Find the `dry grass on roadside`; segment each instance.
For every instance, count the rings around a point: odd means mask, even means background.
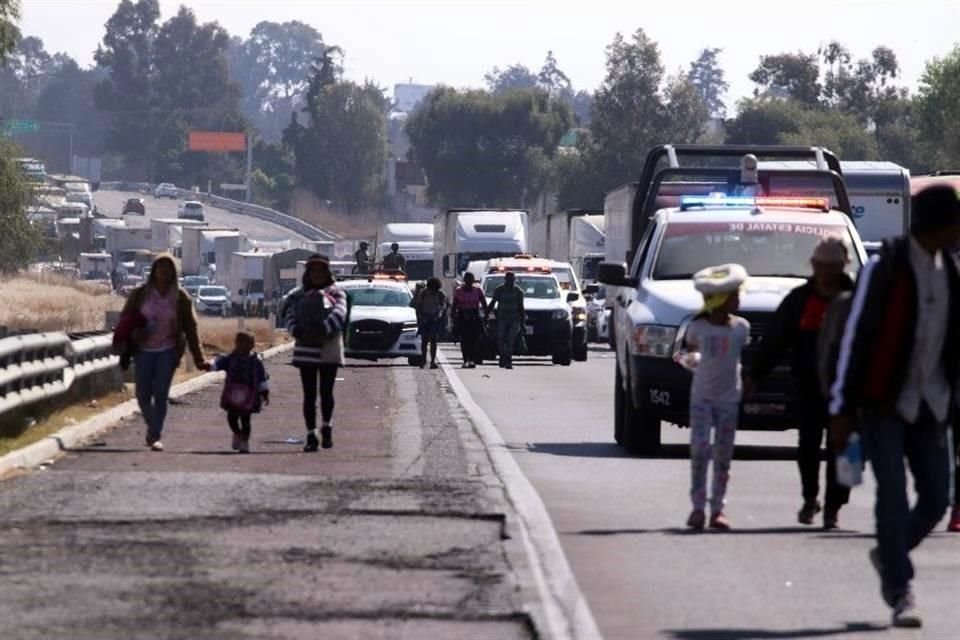
[[[58,331],[80,331],[101,329],[104,325],[106,312],[120,310],[124,301],[121,297],[111,294],[103,288],[54,274],[26,274],[0,281],[0,324],[14,330]]]
[[[228,318],[201,317],[199,324],[200,338],[205,350],[214,353],[224,353],[232,350],[239,327],[238,318]],[[244,330],[253,334],[256,340],[256,349],[262,351],[287,341],[286,333],[275,330],[269,321],[264,319],[248,319],[244,319]]]

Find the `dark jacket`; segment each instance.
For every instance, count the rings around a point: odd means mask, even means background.
[[[894,412],[905,381],[914,345],[918,308],[916,279],[909,259],[909,238],[901,237],[886,241],[881,249],[861,270],[846,324],[838,358],[836,381],[832,387],[829,407],[831,415],[855,415],[860,409],[889,414]],[[946,333],[941,358],[948,385],[954,390],[960,368],[960,275],[956,261],[948,259],[944,261],[950,297]]]
[[[212,366],[213,371],[226,371],[225,385],[237,384],[251,387],[255,392],[255,401],[251,413],[259,413],[262,408],[263,395],[269,391],[269,377],[265,369],[261,356],[255,352],[244,355],[237,352],[221,355],[214,359]],[[226,398],[221,397],[221,408],[228,411],[232,408],[226,403]]]
[[[751,365],[750,375],[753,379],[760,380],[768,376],[789,352],[791,360],[791,372],[801,394],[805,396],[820,389],[818,366],[818,339],[829,301],[817,295],[813,279],[791,291],[780,304],[769,327],[760,342]],[[844,274],[842,291],[853,290],[854,282]]]
[[[317,327],[327,337],[322,346],[309,346],[301,340],[301,333],[296,321],[298,304],[308,293],[316,293],[317,289],[311,285],[308,271],[303,277],[301,286],[291,291],[284,299],[281,305],[280,314],[290,335],[296,339],[293,360],[294,365],[342,364],[343,356],[343,344],[342,333],[349,322],[349,303],[347,293],[333,282],[319,292],[330,300],[331,308],[321,327]]]

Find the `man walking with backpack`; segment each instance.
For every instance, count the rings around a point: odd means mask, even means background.
[[[750,375],[753,384],[769,375],[785,356],[790,352],[795,404],[798,413],[799,429],[798,464],[801,478],[803,503],[797,517],[801,524],[812,525],[816,514],[824,508],[823,529],[837,528],[839,510],[849,500],[849,489],[838,484],[836,477],[835,456],[828,443],[828,458],[826,468],[825,506],[818,501],[820,460],[822,445],[829,421],[826,398],[822,390],[817,358],[817,344],[828,305],[840,294],[853,288],[853,282],[846,272],[850,259],[847,245],[841,237],[826,237],[818,243],[811,258],[813,274],[807,283],[791,291],[781,303],[753,359]]]
[[[836,451],[844,447],[857,422],[877,482],[876,507],[877,547],[870,552],[870,560],[880,575],[882,596],[893,611],[893,626],[918,627],[923,624],[910,586],[915,572],[908,553],[919,545],[942,517],[948,506],[950,466],[946,425],[951,416],[960,370],[960,272],[946,252],[960,237],[960,201],[951,186],[931,186],[913,196],[911,235],[889,240],[861,271],[842,337],[830,401],[831,437]],[[917,502],[911,510],[907,493],[905,457],[913,476]]]

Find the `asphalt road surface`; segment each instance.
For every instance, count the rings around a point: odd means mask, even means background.
[[[149,227],[149,220],[156,218],[177,218],[178,207],[182,200],[174,200],[167,198],[158,199],[153,196],[135,192],[108,191],[100,190],[94,194],[96,205],[101,214],[111,217],[121,217],[124,204],[128,198],[144,198],[146,215],[142,217],[138,215],[126,215],[128,225]],[[307,240],[303,236],[281,226],[249,216],[234,213],[204,203],[205,218],[210,226],[220,226],[237,229],[251,238],[262,241],[295,240]]]
[[[798,474],[793,460],[796,432],[738,432],[726,511],[736,529],[728,533],[688,533],[684,526],[689,510],[688,431],[664,424],[665,452],[655,459],[632,458],[612,442],[614,357],[606,348],[590,352],[590,361],[566,367],[551,366],[548,360],[518,360],[511,372],[488,366],[457,372],[476,401],[496,425],[524,471],[544,501],[579,584],[604,636],[609,639],[662,637],[689,640],[767,638],[960,638],[960,535],[944,533],[945,521],[913,556],[918,576],[914,586],[926,625],[921,631],[889,630],[889,611],[880,598],[878,580],[866,557],[872,542],[872,477],[854,491],[850,504],[841,512],[841,530],[829,532],[795,523],[801,500]],[[459,367],[459,353],[449,347],[444,353]]]
[[[154,454],[144,447],[142,422],[136,417],[47,468],[0,481],[0,639],[93,639],[354,640],[486,638],[520,640],[532,637],[523,579],[516,576],[524,562],[518,543],[504,538],[508,507],[478,440],[452,401],[441,372],[413,370],[405,365],[354,363],[340,371],[333,449],[302,453],[299,380],[284,356],[269,362],[273,402],[253,420],[252,454],[240,456],[229,449],[230,436],[219,403],[219,384],[187,397],[171,409],[163,438],[167,451]]]

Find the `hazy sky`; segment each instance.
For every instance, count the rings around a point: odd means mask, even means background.
[[[618,31],[628,34],[641,26],[659,45],[668,72],[684,69],[703,47],[722,47],[722,61],[731,85],[728,107],[754,89],[747,77],[762,54],[801,50],[814,53],[818,46],[835,39],[845,43],[856,57],[867,57],[875,45],[889,45],[899,57],[904,83],[913,90],[928,58],[945,55],[960,38],[960,0],[863,2],[850,0],[748,1],[587,2],[492,0],[483,3],[459,1],[330,2],[299,0],[161,0],[162,19],[170,18],[182,3],[191,7],[201,21],[218,21],[232,34],[245,36],[258,21],[303,20],[318,29],[326,41],[346,49],[346,77],[358,80],[369,78],[390,89],[396,82],[443,83],[458,86],[480,86],[488,69],[519,62],[537,70],[550,49],[577,88],[595,89],[604,77],[604,49]],[[41,37],[50,51],[65,51],[83,64],[92,64],[92,54],[103,35],[104,25],[118,4],[115,0],[22,0],[22,32]]]

